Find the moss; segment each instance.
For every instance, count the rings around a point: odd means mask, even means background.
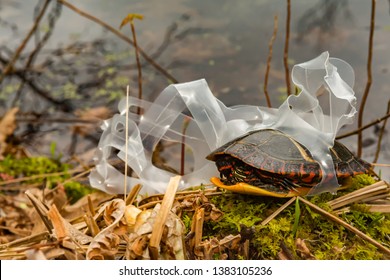
[[[347,259],[383,259],[387,258],[377,248],[346,229],[342,226],[327,219],[314,211],[300,201],[300,214],[295,235],[293,233],[296,209],[294,203],[288,207],[266,225],[260,223],[287,201],[282,199],[235,194],[227,192],[227,194],[210,198],[212,202],[225,214],[219,222],[205,222],[204,236],[216,236],[223,237],[229,234],[235,234],[239,233],[243,225],[254,229],[254,235],[250,242],[250,259],[278,259],[278,254],[281,250],[281,242],[290,250],[293,257],[297,259],[301,258],[295,244],[297,238],[305,240],[305,244],[316,259],[332,260]],[[351,205],[351,211],[341,215],[342,219],[354,226],[380,243],[390,246],[390,214],[369,212],[367,206],[360,204]],[[313,203],[327,211],[331,212],[328,201],[369,184],[375,183],[372,177],[365,175],[361,175],[354,178],[350,189],[339,191],[336,195],[325,193],[307,198]]]
[[[70,166],[62,163],[58,160],[45,157],[33,157],[16,159],[8,155],[4,160],[0,161],[0,172],[5,173],[11,176],[16,177],[28,177],[32,176],[58,172],[63,172],[68,170]],[[57,175],[49,178],[52,179],[58,179]]]
[[[65,191],[70,201],[70,203],[75,203],[76,201],[84,196],[89,194],[93,192],[93,189],[78,182],[73,181],[69,181],[64,184]]]
[[[49,187],[54,187],[59,183],[61,183],[70,178],[70,174],[65,173],[72,167],[68,164],[61,162],[58,157],[54,158],[42,157],[15,158],[8,155],[4,160],[0,161],[0,174],[5,174],[9,177],[18,178],[35,176],[36,175],[44,175],[41,177],[32,177],[31,179],[24,182],[28,184],[35,183],[42,183],[46,181]],[[92,189],[79,183],[79,182],[70,181],[64,184],[65,190],[69,199],[73,203],[83,196],[92,192]],[[62,174],[52,176],[53,173],[60,173]],[[44,176],[46,174],[49,176]]]
[[[358,175],[353,177],[352,180],[352,189],[360,188],[365,186],[373,184],[376,182],[374,178],[371,176],[367,174],[361,174],[363,175]]]

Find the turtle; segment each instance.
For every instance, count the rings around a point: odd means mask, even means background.
[[[289,197],[301,195],[305,195],[322,180],[322,170],[319,163],[314,159],[310,151],[303,145],[287,134],[275,129],[263,129],[252,131],[229,142],[218,148],[207,156],[208,160],[214,161],[220,174],[220,178],[214,177],[210,179],[213,184],[219,187],[240,193],[278,197]],[[373,169],[371,164],[357,157],[342,143],[335,141],[334,146],[329,149],[334,163],[335,171],[339,184],[343,185],[347,178],[360,174],[369,173]],[[331,178],[334,174],[329,174],[325,180]]]

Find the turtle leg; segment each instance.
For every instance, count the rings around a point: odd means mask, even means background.
[[[288,179],[284,178],[280,181],[281,183],[281,184],[286,190],[293,191],[299,193],[299,191],[295,188],[299,188],[301,187],[297,184]]]
[[[230,157],[224,156],[226,157],[221,156],[216,160],[216,164],[217,168],[220,173],[220,177],[223,182],[229,184],[233,184],[236,182],[233,182],[233,162]]]
[[[296,189],[302,187],[288,178],[284,177],[280,177],[274,174],[263,174],[263,172],[256,172],[256,174],[259,180],[263,184],[267,184],[275,186],[280,188],[280,190],[289,191],[300,192]]]

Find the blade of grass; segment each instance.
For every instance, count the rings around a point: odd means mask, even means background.
[[[294,237],[295,238],[297,230],[298,230],[299,221],[301,214],[300,206],[299,201],[299,197],[297,197],[297,199],[295,201],[295,215],[294,224],[292,229],[292,233]]]

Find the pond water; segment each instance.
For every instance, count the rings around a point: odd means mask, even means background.
[[[274,16],[278,16],[278,29],[273,47],[273,56],[268,87],[273,107],[278,107],[287,95],[283,64],[287,1],[253,0],[242,1],[222,0],[207,1],[185,0],[114,1],[86,0],[67,2],[118,29],[123,18],[129,13],[138,13],[145,16],[142,21],[135,20],[137,40],[143,50],[180,82],[205,78],[214,94],[227,105],[244,104],[266,105],[263,88],[269,41],[273,32]],[[37,33],[33,36],[16,66],[22,69],[35,45],[51,30],[50,36],[24,76],[32,78],[38,87],[48,93],[55,101],[39,96],[27,84],[15,98],[21,79],[17,77],[7,78],[1,83],[0,104],[2,112],[12,105],[19,105],[25,116],[68,117],[78,109],[105,105],[115,112],[117,103],[124,94],[126,85],[130,84],[132,93],[137,93],[137,74],[133,47],[99,25],[67,8],[58,6],[52,1]],[[309,60],[328,50],[332,56],[340,58],[351,64],[356,74],[355,91],[359,104],[368,78],[366,73],[371,6],[371,1],[323,0],[312,1],[302,0],[292,0],[289,51],[290,71],[294,64]],[[364,113],[364,124],[386,115],[390,89],[390,1],[377,1],[372,70],[373,82]],[[34,21],[36,7],[41,8],[43,1],[4,0],[0,2],[0,52],[2,57],[9,57],[26,35]],[[39,136],[31,137],[30,148],[37,153],[48,153],[51,140],[60,143],[59,148],[64,154],[71,144],[72,135],[66,135],[70,125],[54,123],[38,123],[32,128],[40,131]],[[168,79],[143,60],[143,86],[144,98],[152,101],[169,83]],[[371,161],[376,149],[378,127],[373,127],[364,132],[365,143],[364,158]],[[379,163],[388,163],[390,158],[390,135],[385,133]],[[100,131],[96,127],[96,134],[74,150],[79,151],[94,147]],[[352,149],[356,151],[356,136],[342,140]],[[26,124],[20,128],[20,136],[32,127]],[[130,27],[126,26],[120,31],[131,37]],[[341,133],[356,129],[356,124],[342,129]],[[389,167],[381,171],[389,179]],[[50,25],[49,14],[53,19],[54,26]]]

